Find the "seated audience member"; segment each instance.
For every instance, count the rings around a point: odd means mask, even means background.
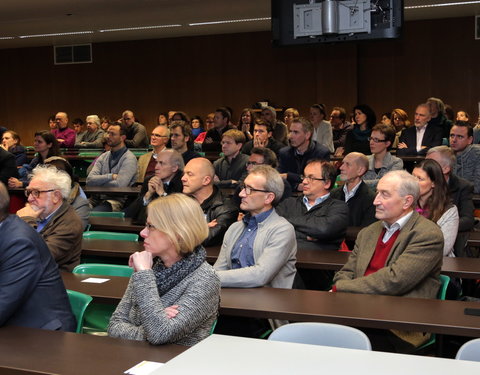
[[[206,251],[200,244],[208,237],[208,228],[199,205],[191,198],[181,194],[173,195],[157,199],[148,206],[148,216],[145,228],[139,233],[144,239],[145,251],[137,252],[130,256],[129,264],[134,270],[125,294],[111,318],[108,330],[109,336],[150,342],[155,345],[170,343],[191,346],[208,337],[213,324],[217,317],[220,300],[220,280],[206,260]]]
[[[85,124],[82,119],[78,118],[77,118],[72,121],[73,130],[75,131],[76,135],[76,139],[75,144],[79,138],[80,137],[84,134],[86,130],[85,128]]]
[[[232,188],[236,187],[238,183],[244,180],[246,176],[246,164],[248,160],[248,156],[240,152],[245,141],[245,137],[241,131],[233,129],[224,133],[222,137],[222,151],[224,156],[216,160],[213,164],[215,171],[215,184],[221,188]]]
[[[419,298],[436,298],[440,286],[439,277],[443,256],[443,235],[438,225],[418,214],[415,209],[419,194],[419,185],[417,179],[404,171],[391,171],[381,178],[377,186],[377,195],[374,202],[378,221],[365,228],[358,234],[354,248],[346,264],[334,277],[333,291],[339,292],[389,295]],[[367,330],[374,350],[395,351],[409,351],[419,346],[429,339],[429,335],[417,332]],[[377,339],[384,339],[380,347]]]
[[[55,115],[53,115],[48,118],[48,123],[50,131],[51,131],[57,128],[57,125],[55,119]]]
[[[344,157],[340,170],[340,178],[344,183],[343,187],[339,187],[332,190],[331,195],[332,198],[346,202],[348,206],[348,226],[363,227],[367,226],[376,221],[375,216],[375,207],[373,203],[375,196],[373,192],[362,179],[368,167],[368,160],[366,156],[360,153],[353,152]]]
[[[203,125],[203,121],[201,117],[197,115],[196,115],[192,117],[191,121],[192,139],[192,143],[200,134],[201,133],[205,131]]]
[[[249,141],[253,139],[254,135],[254,126],[257,119],[255,113],[252,109],[248,108],[244,108],[241,113],[239,119],[237,128],[245,135],[247,141]]]
[[[290,127],[293,122],[293,120],[297,119],[300,117],[299,112],[296,108],[287,108],[284,112],[284,118],[285,124],[287,127],[287,134],[289,133]]]
[[[151,134],[150,142],[153,148],[153,151],[148,152],[140,156],[138,160],[138,182],[143,183],[145,179],[154,175],[155,173],[155,168],[157,164],[157,158],[159,154],[167,149],[167,145],[170,138],[170,131],[168,127],[163,125],[159,125],[154,128]]]
[[[157,120],[157,125],[167,126],[168,128],[168,114],[165,112],[163,112],[159,114]]]
[[[210,160],[203,158],[194,158],[186,164],[183,175],[181,180],[183,185],[183,193],[191,196],[200,204],[209,228],[209,233],[208,237],[203,243],[204,246],[213,246],[221,244],[226,231],[232,223],[236,221],[238,214],[238,210],[231,202],[229,198],[223,195],[219,188],[214,185],[214,181],[215,171]]]
[[[429,148],[441,145],[442,143],[442,132],[437,126],[428,124],[431,118],[430,107],[428,104],[420,104],[415,111],[414,126],[403,130],[397,146],[397,156],[409,156],[426,155]]]
[[[144,224],[146,219],[146,209],[148,204],[155,199],[172,193],[181,192],[183,188],[181,180],[184,166],[183,159],[179,153],[171,149],[167,149],[157,155],[157,162],[155,168],[155,174],[147,179],[146,179],[138,196],[125,210],[125,216],[133,218],[133,223]]]
[[[428,98],[426,103],[429,105],[431,118],[429,121],[429,125],[433,126],[440,128],[442,132],[441,134],[442,138],[448,138],[452,125],[452,121],[447,118],[445,109],[446,107],[442,100],[438,98],[430,97],[432,98]]]
[[[261,115],[261,119],[268,123],[270,123],[273,129],[273,138],[282,144],[287,145],[287,135],[288,131],[286,125],[282,122],[277,120],[277,116],[276,112],[274,108],[270,106],[267,106],[262,108]]]
[[[32,159],[30,163],[25,165],[21,168],[19,170],[20,179],[13,177],[8,180],[8,187],[11,188],[25,187],[28,182],[28,175],[38,164],[43,164],[44,160],[52,156],[57,156],[60,154],[59,145],[54,135],[47,131],[35,132],[34,143],[34,151],[36,152],[36,156]]]
[[[45,243],[39,234],[15,215],[8,215],[9,197],[6,187],[0,182],[0,236],[2,240],[0,244],[0,327],[13,325],[18,326],[75,332],[76,324],[64,286],[57,267]]]
[[[101,121],[100,128],[106,133],[108,130],[109,126],[113,124],[109,117],[105,116],[104,116],[100,119]]]
[[[371,130],[376,123],[376,113],[367,105],[361,104],[353,107],[354,113],[355,123],[352,130],[347,133],[345,141],[344,153],[343,155],[349,154],[351,152],[360,152],[366,155],[370,155],[370,148],[368,139],[371,134]]]
[[[112,125],[108,128],[106,139],[106,143],[110,147],[110,151],[105,152],[97,158],[93,167],[87,177],[86,184],[88,186],[122,187],[131,186],[134,184],[137,178],[137,160],[134,154],[125,146],[126,128],[124,124]],[[90,204],[94,211],[101,211],[108,212],[121,210],[126,199],[118,196],[110,196],[106,193],[96,197],[90,197]]]
[[[71,190],[71,180],[67,173],[52,167],[41,165],[32,170],[32,177],[25,191],[28,201],[25,207],[17,211],[17,215],[34,228],[41,234],[47,245],[60,270],[71,271],[80,261],[83,227],[81,220],[75,210],[68,202]]]
[[[100,118],[96,115],[91,115],[86,117],[86,124],[87,130],[81,134],[77,134],[75,145],[75,147],[82,148],[103,148],[103,140],[105,136],[105,132],[100,128]]]
[[[202,145],[206,137],[206,135],[209,130],[214,128],[214,121],[215,113],[211,113],[206,116],[205,121],[205,127],[204,131],[199,134],[194,140],[195,150],[200,151],[202,150]]]
[[[69,121],[67,113],[63,112],[58,112],[55,117],[56,128],[51,131],[56,138],[59,143],[60,147],[70,148],[74,147],[76,134],[74,130],[68,127],[68,123]]]
[[[468,122],[470,121],[470,117],[467,112],[466,112],[462,110],[460,111],[458,111],[456,115],[456,121],[461,121]]]
[[[420,193],[416,211],[421,215],[431,220],[436,223],[442,231],[444,239],[444,243],[443,256],[454,257],[454,244],[457,236],[459,221],[458,211],[456,206],[451,203],[448,193],[448,186],[443,176],[441,166],[434,160],[426,159],[417,164],[413,170],[412,175],[418,179],[420,189]]]
[[[469,123],[461,122],[456,122],[450,131],[450,148],[454,151],[456,158],[455,174],[473,183],[474,185],[474,194],[480,194],[480,146],[476,145],[472,145],[473,139],[473,128]]]
[[[126,127],[126,136],[125,143],[126,147],[131,148],[148,148],[149,144],[149,140],[147,134],[145,126],[135,121],[135,117],[133,111],[127,110],[122,113],[122,121]]]
[[[3,136],[4,132],[6,132],[8,129],[2,126],[0,126],[0,140]]]
[[[347,132],[352,129],[352,125],[346,120],[346,110],[342,107],[334,107],[329,117],[332,128],[333,145],[335,150],[335,154],[343,155],[344,151],[346,136]]]
[[[270,149],[266,148],[260,148],[255,147],[251,151],[248,162],[246,164],[247,173],[249,173],[258,165],[268,165],[277,170],[278,165],[278,161],[276,156],[274,152]],[[284,191],[279,203],[288,198],[292,195],[292,188],[290,184],[286,179],[282,179],[284,183]],[[240,206],[241,200],[239,196],[241,190],[241,186],[237,186],[234,194],[232,200],[238,208]]]
[[[214,127],[208,130],[209,121],[206,121],[207,125],[207,131],[204,139],[202,145],[202,151],[207,152],[220,152],[222,148],[221,142],[223,134],[227,131],[233,129],[229,124],[231,116],[230,112],[225,108],[222,107],[215,110],[213,121]]]
[[[328,149],[330,153],[334,153],[333,138],[332,127],[330,123],[325,120],[326,116],[326,109],[324,104],[315,104],[310,107],[310,120],[314,128],[314,132],[312,136],[312,139],[317,141],[317,143],[324,146]]]
[[[190,119],[186,112],[180,111],[176,111],[172,117],[170,122],[170,126],[173,122],[178,121],[182,121],[186,123],[188,125],[190,125]]]
[[[330,197],[330,191],[335,183],[337,169],[332,164],[320,160],[310,160],[304,169],[303,184],[303,195],[298,197],[291,197],[282,202],[277,208],[278,214],[284,217],[294,226],[298,247],[304,249],[333,250],[338,250],[344,238],[348,224],[348,209],[346,203]]]
[[[473,187],[472,183],[454,174],[453,171],[456,163],[456,159],[452,149],[446,146],[438,146],[430,149],[427,153],[426,159],[431,159],[437,161],[442,169],[442,172],[448,185],[448,192],[453,204],[457,207],[459,216],[459,224],[457,238],[454,247],[455,251],[455,255],[461,257],[466,256],[466,246],[470,231],[473,229],[475,221],[474,220]]]
[[[392,126],[391,113],[392,112],[386,112],[381,115],[381,124],[390,126],[391,124]]]
[[[279,171],[283,179],[287,179],[294,190],[302,190],[302,180],[300,176],[309,160],[314,159],[320,159],[328,161],[330,158],[330,154],[327,148],[318,144],[314,139],[312,141],[313,127],[310,121],[302,117],[293,121],[290,128],[289,137],[290,146],[282,148],[279,153]]]
[[[368,186],[375,189],[378,180],[391,170],[403,170],[403,160],[393,155],[388,151],[390,150],[395,138],[395,132],[392,126],[381,124],[377,124],[372,129],[371,135],[369,139],[371,154],[367,156],[368,164],[368,169],[363,177],[363,179]]]
[[[281,288],[291,288],[296,274],[295,264],[297,247],[294,228],[288,221],[277,214],[274,207],[278,202],[283,193],[283,182],[277,171],[268,166],[257,166],[250,173],[245,180],[240,196],[242,200],[240,208],[247,213],[243,219],[232,224],[225,234],[220,253],[214,266],[223,287],[239,287],[243,288],[267,286]]]
[[[391,144],[391,148],[397,149],[398,144],[399,142],[399,138],[402,132],[405,128],[410,128],[411,124],[408,118],[408,114],[402,109],[398,108],[392,111],[391,116],[392,126],[393,124],[396,134],[395,139],[392,145]]]
[[[90,206],[87,198],[84,192],[80,186],[78,182],[78,178],[73,174],[73,169],[71,165],[68,161],[63,158],[55,156],[45,160],[44,164],[53,166],[59,170],[65,171],[69,176],[71,180],[71,189],[69,197],[67,198],[67,202],[74,208],[77,214],[82,221],[84,230],[87,226],[89,222]]]
[[[170,126],[170,133],[171,147],[182,155],[185,164],[187,164],[191,159],[200,157],[200,154],[194,151],[193,150],[193,138],[190,126],[184,121],[174,120]]]
[[[268,123],[260,119],[255,120],[253,135],[253,139],[252,139],[245,143],[242,149],[242,153],[250,155],[252,148],[256,147],[259,148],[267,148],[272,150],[277,156],[281,148],[285,147],[284,144],[277,141],[273,138],[273,129],[270,123]]]
[[[27,162],[27,157],[25,147],[21,144],[21,140],[19,135],[15,132],[11,130],[8,130],[3,133],[1,147],[15,156],[16,167],[20,167]]]
[[[19,177],[14,155],[0,147],[0,181],[6,185],[8,184],[9,179],[16,179]]]

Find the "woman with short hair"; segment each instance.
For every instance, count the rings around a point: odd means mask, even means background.
[[[193,199],[182,194],[172,194],[155,200],[149,204],[146,226],[140,233],[144,240],[145,251],[133,253],[128,261],[134,271],[125,294],[111,318],[108,330],[109,336],[138,340],[145,340],[153,344],[175,343],[182,345],[193,345],[207,337],[217,317],[220,297],[220,281],[213,269],[206,261],[206,251],[200,244],[208,237],[208,227],[199,204]]]

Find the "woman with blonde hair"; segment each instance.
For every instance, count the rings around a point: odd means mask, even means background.
[[[391,112],[391,123],[394,127],[396,132],[396,135],[395,140],[392,146],[392,148],[396,149],[399,141],[399,138],[403,130],[411,126],[411,124],[408,118],[408,115],[403,109],[397,108]]]
[[[149,204],[147,222],[140,234],[144,239],[144,251],[132,254],[128,263],[134,270],[125,294],[111,318],[108,330],[109,336],[138,340],[145,340],[153,344],[175,343],[182,345],[193,345],[207,337],[217,317],[220,295],[220,282],[212,267],[206,263],[206,251],[200,244],[208,237],[208,227],[199,204],[193,199],[182,194],[172,194],[155,200]]]

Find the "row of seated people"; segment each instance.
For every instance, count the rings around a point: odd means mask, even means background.
[[[314,159],[305,166],[304,195],[297,198],[292,197],[280,202],[285,184],[277,170],[263,164],[252,169],[245,179],[240,191],[240,208],[246,216],[230,225],[224,236],[220,253],[213,269],[205,263],[205,251],[200,244],[209,236],[209,227],[199,202],[182,194],[170,194],[149,203],[145,229],[141,232],[146,250],[132,255],[128,264],[135,270],[125,294],[110,322],[109,334],[116,337],[149,341],[155,344],[170,342],[191,345],[205,338],[217,314],[220,287],[255,287],[264,286],[292,288],[296,276],[295,259],[297,247],[303,243],[317,241],[329,214],[333,209],[338,226],[349,217],[346,203],[330,198],[329,190],[335,181],[336,171],[332,164]],[[332,291],[392,295],[426,298],[435,298],[440,284],[438,279],[444,251],[444,236],[439,226],[416,211],[417,201],[421,201],[423,189],[419,183],[420,171],[416,178],[404,171],[393,171],[380,178],[374,203],[377,221],[360,232],[348,262],[335,276]],[[27,191],[29,205],[16,215],[7,216],[8,196],[5,187],[0,187],[0,230],[5,248],[0,252],[9,262],[1,262],[0,283],[7,298],[2,300],[2,305],[10,307],[0,314],[0,324],[26,325],[26,316],[33,311],[30,300],[37,301],[36,312],[42,311],[41,317],[27,324],[53,329],[72,329],[67,317],[60,314],[66,311],[64,293],[58,287],[59,275],[52,270],[53,258],[46,259],[44,239],[49,247],[46,228],[54,226],[60,231],[59,221],[68,219],[68,225],[81,236],[80,220],[65,201],[70,185],[68,174],[52,167],[39,166],[35,169]],[[396,331],[383,333],[382,341],[387,340],[391,350],[412,350],[429,338],[422,333]],[[193,162],[211,168],[207,159],[195,158],[186,165],[186,187],[194,186],[196,168],[189,169]],[[28,273],[35,267],[37,279],[11,285],[11,279]],[[56,287],[49,291],[56,297],[45,298],[46,276]],[[219,320],[219,327],[227,332],[233,322]],[[308,211],[320,214],[307,216],[316,223],[312,228],[305,215]],[[431,161],[433,168],[441,169],[435,162]],[[329,211],[321,210],[327,202]],[[23,298],[31,293],[37,298]],[[27,252],[35,254],[24,258]],[[26,221],[23,225],[18,215]],[[440,173],[440,184],[444,180]]]

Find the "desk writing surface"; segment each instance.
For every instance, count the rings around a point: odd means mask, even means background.
[[[273,374],[277,375],[310,374],[400,375],[411,374],[459,375],[464,374],[480,374],[480,363],[440,358],[398,354],[292,343],[253,339],[222,335],[212,335],[171,360],[164,366],[154,371],[151,375],[175,375],[192,373],[218,375],[256,375]],[[212,359],[212,353],[217,354]]]
[[[114,218],[106,217],[101,217],[89,216],[89,223],[91,226],[91,230],[105,231],[124,232],[134,233],[138,234],[140,231],[144,229],[144,225],[139,225],[133,224],[131,218],[124,218],[112,217]]]
[[[118,303],[123,296],[128,285],[129,279],[128,277],[109,276],[99,276],[84,274],[75,274],[68,272],[61,272],[61,276],[64,283],[65,288],[87,294],[93,297],[96,302],[113,303]],[[96,278],[108,278],[109,280],[103,283],[87,283],[82,281],[91,277]]]
[[[145,342],[89,335],[10,326],[0,328],[0,366],[9,367],[24,370],[40,371],[65,375],[98,375],[121,374],[143,360],[147,360],[159,362],[165,362],[184,351],[188,347],[177,345],[164,345],[154,346]]]

